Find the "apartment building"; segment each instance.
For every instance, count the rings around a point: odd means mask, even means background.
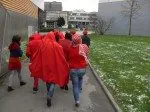
[[[52,2],[44,2],[44,10],[47,11],[62,11],[62,2],[58,2],[54,1]]]
[[[97,12],[86,12],[83,10],[77,10],[69,12],[69,22],[67,22],[77,28],[80,28],[87,27],[91,26],[94,22],[95,21],[97,20]]]
[[[46,14],[46,27],[52,28],[56,28],[57,26],[57,21],[58,17],[63,17],[65,21],[65,25],[63,26],[67,26],[68,24],[68,11],[47,11]]]

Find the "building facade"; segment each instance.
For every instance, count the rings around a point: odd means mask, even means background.
[[[115,22],[113,23],[112,28],[111,30],[106,33],[110,34],[127,35],[128,35],[129,27],[129,25],[128,18],[124,17],[121,13],[121,12],[123,9],[122,5],[126,3],[123,1],[117,1],[115,2],[111,2],[99,3],[99,7],[98,14],[107,19],[112,18],[112,17],[115,18]],[[140,1],[142,5],[141,8],[142,9],[138,12],[140,12],[140,16],[132,21],[132,35],[134,35],[149,36],[150,34],[150,12],[149,14],[150,8],[150,0],[142,0]]]
[[[67,26],[68,24],[68,11],[47,11],[46,16],[46,27],[51,28],[56,28],[57,26],[57,21],[58,17],[63,17],[65,21],[65,25],[63,26]]]
[[[28,0],[0,0],[0,26],[1,24],[0,31],[0,67],[0,76],[1,76],[7,72],[7,66],[9,55],[8,46],[10,43],[13,35],[19,34],[22,38],[22,41],[27,40],[28,34],[28,30],[29,26],[33,28],[37,28],[38,24],[38,6],[33,3],[32,1]]]
[[[39,30],[44,28],[46,20],[46,11],[42,10],[43,9],[38,8],[38,28]]]
[[[58,2],[54,1],[52,2],[44,2],[44,10],[47,11],[62,11],[62,2]]]
[[[97,18],[96,14],[97,16],[97,13],[95,12],[86,12],[82,10],[74,10],[76,11],[71,11],[69,14],[69,24],[73,25],[74,27],[79,28],[88,27],[92,25],[93,23]]]
[[[63,17],[65,21],[65,25],[63,26],[67,26],[68,22],[68,11],[62,11],[62,2],[58,2],[54,1],[52,2],[45,2],[44,5],[44,9],[46,13],[46,18],[45,27],[50,28],[57,28],[57,23],[58,17]]]

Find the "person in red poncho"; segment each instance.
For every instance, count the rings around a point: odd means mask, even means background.
[[[65,38],[64,34],[60,31],[59,30],[59,34],[60,40],[64,40]]]
[[[10,55],[8,66],[8,68],[11,72],[10,71],[9,81],[8,88],[8,92],[15,90],[12,88],[13,78],[16,74],[17,72],[18,76],[20,82],[20,86],[27,84],[22,80],[21,71],[21,67],[20,56],[21,58],[23,53],[20,47],[21,42],[20,44],[21,37],[19,35],[15,35],[14,37],[13,35],[12,41],[9,47]]]
[[[67,32],[66,31],[65,38],[66,39],[61,39],[59,42],[59,43],[63,48],[64,53],[66,61],[68,62],[68,52],[71,46],[72,42],[71,39],[72,41],[72,37],[71,33]],[[67,86],[69,81],[69,77],[68,76],[68,81],[65,82],[67,82],[66,85],[66,86],[60,88],[63,89],[68,90],[68,86]]]
[[[83,44],[82,45],[82,40],[80,36],[78,34],[74,34],[72,37],[72,46],[71,46],[68,54],[69,59],[68,59],[70,71],[70,75],[72,82],[73,87],[73,91],[75,102],[75,106],[77,107],[79,106],[80,98],[79,98],[81,90],[82,90],[83,76],[85,75],[86,71],[86,67],[88,64],[87,56],[88,52],[88,48],[87,45]]]
[[[55,38],[56,42],[60,43],[58,42],[65,39],[65,38],[64,34],[60,31],[58,29],[54,29],[54,31],[53,31],[55,35]]]
[[[65,38],[65,39],[59,41],[59,43],[63,48],[64,54],[67,61],[68,61],[68,54],[67,54],[70,47],[72,43],[72,37],[71,33],[67,32],[66,31]]]
[[[50,32],[38,43],[37,44],[39,45],[38,49],[34,54],[32,58],[32,62],[29,67],[29,68],[31,72],[34,77],[37,77],[41,79],[45,82],[46,82],[47,90],[47,105],[48,107],[51,106],[51,100],[54,93],[54,89],[56,84],[57,84],[61,87],[65,85],[68,78],[68,65],[65,59],[62,47],[55,41],[55,37],[54,32]]]
[[[54,33],[56,42],[59,42],[60,38],[59,31],[56,29],[53,30]]]
[[[36,33],[34,34],[29,37],[29,41],[27,45],[26,54],[27,57],[30,58],[30,63],[32,63],[32,58],[34,54],[37,50],[39,46],[40,45],[36,43],[42,42],[41,41],[42,36],[38,33]],[[33,93],[36,93],[38,90],[38,84],[39,86],[38,82],[38,78],[36,77],[34,77],[33,90]],[[32,75],[31,73],[31,77],[33,77]]]

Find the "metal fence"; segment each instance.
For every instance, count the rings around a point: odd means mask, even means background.
[[[24,15],[10,11],[6,10],[0,3],[0,77],[5,74],[8,70],[7,67],[8,63],[9,55],[8,47],[11,42],[12,36],[18,34],[22,37],[22,41],[23,41],[27,40],[28,34],[28,26],[33,26],[34,28],[37,27],[38,22],[37,19],[29,17],[29,16]]]

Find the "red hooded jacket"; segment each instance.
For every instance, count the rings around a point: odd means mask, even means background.
[[[53,32],[49,32],[43,40],[39,41],[33,41],[35,42],[33,43],[38,45],[37,49],[32,58],[32,61],[29,67],[30,70],[33,76],[41,79],[45,82],[54,83],[59,85],[62,86],[66,85],[68,83],[68,79],[69,75],[68,74],[69,70],[68,69],[68,65],[65,59],[62,47],[56,42],[55,41],[55,36]]]
[[[30,63],[32,63],[32,58],[34,54],[37,50],[40,45],[41,41],[41,35],[37,33],[35,34],[33,34],[33,35],[29,37],[29,41],[27,45],[26,54],[27,57],[30,58]]]

